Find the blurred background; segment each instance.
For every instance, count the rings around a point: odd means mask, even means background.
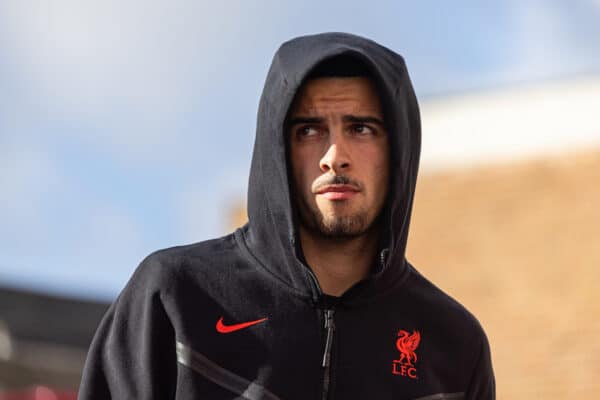
[[[364,35],[404,55],[422,108],[423,134],[422,162],[407,256],[421,272],[468,307],[479,318],[490,339],[500,399],[598,399],[600,392],[600,163],[600,0],[421,1],[417,2],[303,1],[128,1],[10,0],[0,2],[0,399],[74,399],[87,347],[101,316],[120,291],[142,258],[156,249],[222,236],[244,222],[246,189],[258,101],[272,55],[282,42],[298,35],[329,31],[344,31]]]

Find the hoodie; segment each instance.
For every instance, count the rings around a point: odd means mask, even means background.
[[[495,398],[495,387],[488,342],[480,325],[473,315],[417,272],[405,255],[420,154],[420,121],[417,101],[402,57],[373,41],[350,34],[328,33],[296,38],[283,44],[275,55],[261,95],[248,192],[248,223],[228,236],[195,244],[158,251],[145,258],[102,320],[90,347],[78,398],[83,399],[333,399],[455,399],[486,400]],[[384,227],[378,258],[370,275],[336,298],[324,294],[303,258],[291,191],[284,129],[286,116],[296,93],[311,70],[326,59],[347,54],[365,63],[377,83],[386,119],[391,156],[391,185],[381,220]]]

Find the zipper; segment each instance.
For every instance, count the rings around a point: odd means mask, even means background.
[[[328,400],[331,381],[331,356],[335,327],[334,318],[335,310],[334,305],[326,302],[323,310],[324,320],[324,328],[326,338],[322,361],[323,375],[323,381],[322,400]],[[314,294],[319,297],[314,297],[315,304],[318,304],[317,298],[323,301],[323,297],[329,297],[324,295],[318,282],[316,276],[311,269],[307,267],[307,270],[314,286],[312,287],[317,290]],[[385,264],[390,250],[386,248],[379,253],[379,262],[382,270],[385,269]],[[291,241],[295,246],[295,240]]]
[[[383,271],[385,268],[385,264],[389,253],[389,249],[387,248],[386,248],[382,250],[380,254],[380,262],[381,270]]]
[[[335,331],[334,316],[334,309],[324,309],[324,327],[326,335],[326,339],[322,362],[322,366],[324,375],[323,380],[323,385],[322,400],[327,400],[328,398],[330,384],[331,378],[331,370],[330,365],[334,331]]]

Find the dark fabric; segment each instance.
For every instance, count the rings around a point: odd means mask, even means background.
[[[476,319],[463,307],[419,274],[404,258],[420,153],[420,122],[418,106],[403,59],[399,55],[367,39],[348,34],[330,33],[298,38],[283,44],[274,56],[260,102],[255,145],[249,181],[248,202],[249,224],[230,235],[209,241],[160,251],[144,260],[102,322],[89,351],[80,392],[80,399],[176,398],[181,399],[232,399],[239,395],[177,361],[176,342],[215,363],[232,376],[238,376],[282,399],[321,399],[327,381],[329,399],[414,399],[441,394],[464,393],[467,400],[495,399],[494,381],[487,338]],[[320,61],[345,53],[363,61],[377,82],[382,99],[391,146],[391,188],[383,219],[386,228],[378,269],[334,301],[322,294],[312,273],[303,261],[291,199],[283,129],[287,111],[302,81]],[[335,308],[334,329],[329,367],[322,367],[326,337],[325,309]],[[229,333],[219,333],[215,324],[222,317],[227,326],[267,318],[263,322]],[[400,338],[410,334],[419,338],[411,352],[402,347]]]

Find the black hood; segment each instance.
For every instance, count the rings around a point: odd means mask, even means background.
[[[405,253],[419,161],[421,133],[418,105],[403,58],[394,52],[368,39],[346,33],[325,33],[297,38],[283,44],[276,53],[271,64],[260,101],[257,122],[257,130],[249,180],[248,205],[249,224],[244,229],[245,241],[251,253],[272,275],[295,291],[315,298],[320,294],[311,273],[303,262],[290,188],[284,128],[287,113],[301,84],[313,68],[325,60],[335,56],[348,55],[358,59],[367,66],[378,84],[385,115],[391,152],[391,179],[389,196],[382,222],[387,229],[381,248],[386,255],[382,264],[367,281],[378,285],[357,285],[364,288],[370,287],[378,291],[398,280],[407,267]]]

